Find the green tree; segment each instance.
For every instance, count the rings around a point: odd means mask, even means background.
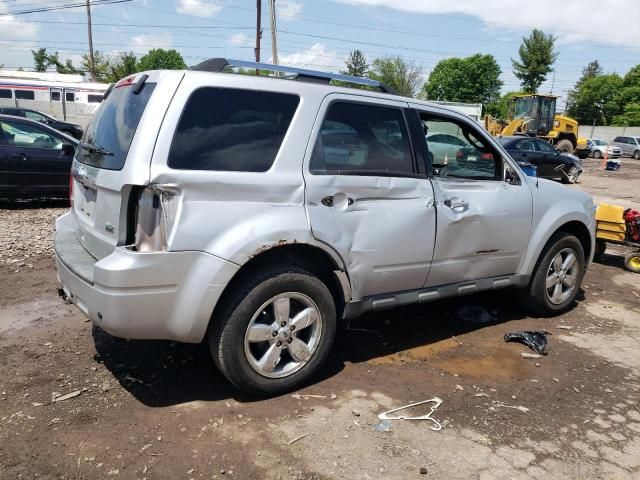
[[[627,73],[624,78],[623,84],[625,88],[630,87],[640,87],[640,64],[631,68]]]
[[[399,55],[395,57],[387,57],[375,59],[368,74],[369,78],[383,82],[397,91],[400,95],[410,97],[415,97],[420,88],[422,75],[422,68],[412,63],[404,61]]]
[[[574,88],[569,91],[567,95],[566,107],[566,111],[569,116],[576,116],[578,115],[575,109],[575,102],[576,92],[579,90],[586,80],[599,76],[603,74],[603,70],[598,61],[599,60],[594,60],[587,65],[582,71],[582,75],[575,84]]]
[[[70,59],[68,59],[63,63],[59,58],[59,53],[55,52],[54,54],[48,54],[47,59],[48,65],[51,65],[55,67],[57,73],[66,74],[77,74],[82,72],[75,67]]]
[[[572,102],[571,109],[568,113],[575,118],[581,124],[592,125],[594,122],[599,125],[610,125],[614,117],[622,113],[620,101],[620,94],[623,84],[623,79],[617,74],[609,74],[607,75],[600,75],[586,79],[575,92]]]
[[[110,72],[111,66],[108,58],[99,51],[95,50],[94,53],[94,77],[97,82],[107,82]],[[81,64],[82,70],[90,75],[91,71],[91,64],[89,54],[83,54]]]
[[[511,58],[514,74],[520,80],[524,91],[531,93],[536,93],[541,84],[546,80],[548,73],[553,71],[552,66],[557,58],[558,53],[554,51],[554,45],[556,38],[550,34],[545,34],[542,30],[534,29],[529,37],[523,38],[523,42],[519,48],[519,52],[520,62]]]
[[[514,96],[523,94],[525,92],[517,91],[510,91],[501,96],[498,100],[487,104],[484,109],[485,114],[488,114],[498,119],[505,120],[509,117],[509,105],[511,100]]]
[[[48,65],[49,67],[49,62],[48,55],[45,48],[40,48],[36,50],[31,50],[34,62],[34,68],[36,72],[46,72]]]
[[[429,99],[443,101],[451,101],[488,104],[500,100],[500,90],[503,83],[500,79],[501,71],[500,67],[492,55],[476,54],[465,58],[450,58],[442,60],[437,64],[429,75],[428,79],[423,88],[423,96]]]
[[[115,82],[132,74],[138,72],[138,61],[136,55],[132,52],[121,52],[117,60],[116,60],[110,64],[110,71],[107,77],[107,82]]]
[[[153,49],[141,58],[138,64],[138,71],[156,70],[167,69],[172,70],[186,69],[187,66],[179,52],[174,49],[169,50],[159,49]]]
[[[625,106],[623,114],[615,116],[613,120],[613,125],[622,126],[640,126],[640,103],[630,103]]]
[[[364,54],[359,50],[357,49],[350,52],[348,57],[345,62],[346,68],[342,73],[346,75],[357,77],[365,77],[369,68]]]

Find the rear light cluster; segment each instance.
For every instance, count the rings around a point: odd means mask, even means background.
[[[136,210],[134,245],[136,251],[143,252],[155,252],[167,250],[178,212],[179,196],[176,192],[164,186],[154,186],[142,190],[139,194]]]

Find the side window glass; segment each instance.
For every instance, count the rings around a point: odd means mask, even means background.
[[[6,98],[11,99],[13,95],[12,94],[12,90],[8,89],[0,89],[0,98]]]
[[[328,109],[315,144],[310,163],[310,170],[312,174],[373,175],[405,175],[414,173],[413,160],[408,134],[402,110],[393,108],[345,102],[334,102]]]
[[[65,94],[65,98],[66,102],[75,102],[75,93],[73,92],[66,92]]]
[[[491,145],[478,135],[473,127],[464,123],[425,113],[419,113],[433,170],[434,176],[486,180],[502,180],[502,169],[500,157]]]
[[[51,101],[61,101],[61,92],[59,91],[51,91],[50,95]]]
[[[41,122],[46,120],[46,118],[42,115],[36,112],[30,111],[25,111],[25,115],[27,119],[28,118],[32,120]]]
[[[548,143],[543,141],[537,141],[536,144],[537,145],[539,150],[545,153],[556,153],[555,149]]]
[[[299,97],[291,94],[224,88],[205,87],[194,91],[186,104],[172,143],[168,163],[171,168],[178,169],[260,172],[269,170],[277,155],[299,103]]]
[[[62,150],[62,140],[35,126],[15,122],[8,122],[4,121],[1,125],[3,135],[7,144],[18,147],[33,148],[38,148],[54,150]]]
[[[32,90],[16,90],[15,93],[15,98],[17,99],[34,100],[35,98],[35,92]]]
[[[522,140],[524,141],[520,141],[517,145],[517,149],[523,151],[530,152],[534,152],[535,150],[533,142],[530,140]]]

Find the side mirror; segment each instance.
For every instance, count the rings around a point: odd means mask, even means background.
[[[62,151],[65,155],[69,155],[73,156],[75,153],[75,147],[73,144],[69,143],[63,143],[62,146]]]

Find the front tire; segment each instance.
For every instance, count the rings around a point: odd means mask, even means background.
[[[638,160],[640,159],[640,150],[636,150],[633,154],[633,159]]]
[[[585,271],[585,255],[581,242],[574,236],[564,232],[558,232],[551,237],[534,268],[529,285],[518,292],[519,299],[524,306],[534,313],[544,316],[556,315],[569,309],[573,302],[580,288]]]
[[[580,175],[580,172],[576,166],[572,166],[567,173],[562,179],[562,183],[569,184],[573,184],[577,183],[577,181]]]
[[[599,150],[595,150],[593,154],[593,158],[596,159],[601,159],[602,157],[602,152]]]
[[[574,151],[574,147],[573,143],[569,140],[565,139],[561,139],[563,140],[558,141],[556,145],[555,145],[557,149],[563,152],[568,153],[573,153]]]
[[[640,252],[635,252],[628,254],[625,258],[625,267],[630,271],[636,273],[640,273]]]
[[[299,388],[316,374],[328,357],[335,337],[336,327],[336,309],[333,297],[325,284],[309,272],[295,267],[270,267],[265,271],[248,279],[243,287],[232,293],[213,320],[214,324],[209,333],[209,345],[215,363],[224,376],[239,389],[250,394],[265,395],[275,395]]]

